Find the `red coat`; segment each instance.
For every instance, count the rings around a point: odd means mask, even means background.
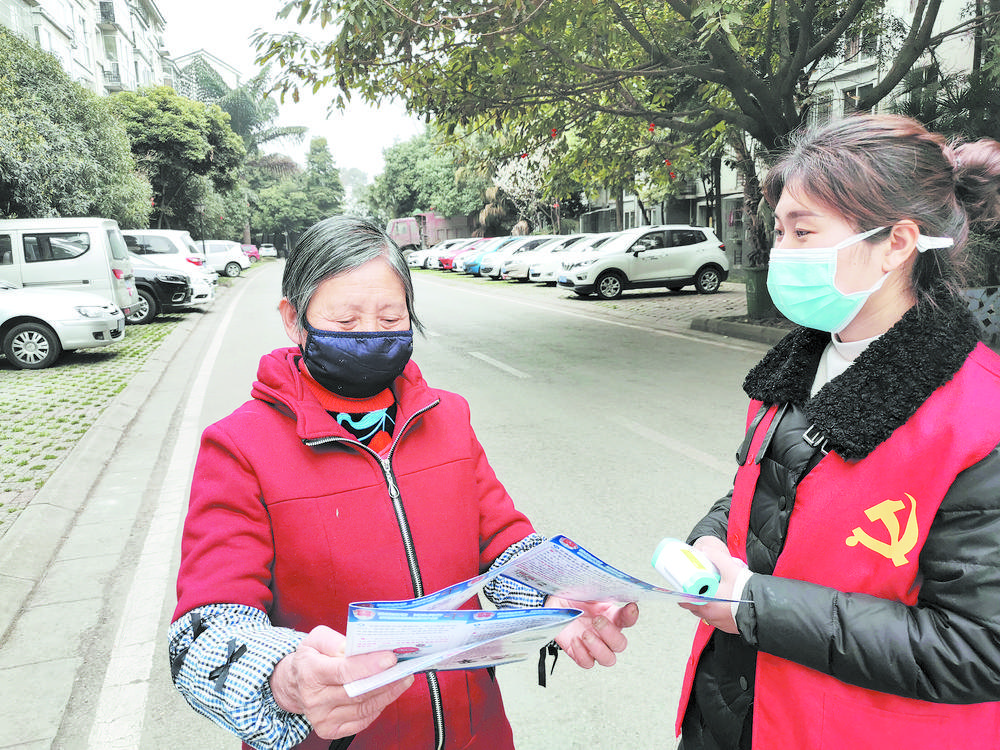
[[[858,592],[915,606],[921,588],[920,553],[941,503],[958,475],[990,453],[1000,439],[1000,402],[994,396],[999,375],[997,358],[980,345],[953,379],[935,391],[911,417],[862,461],[846,461],[832,451],[798,485],[788,533],[773,574],[850,592]],[[851,685],[810,668],[762,651],[758,652],[753,709],[753,748],[962,748],[995,746],[1000,728],[1000,703],[946,704],[908,698]],[[745,560],[751,506],[762,466],[750,459],[738,469],[730,510],[727,543],[732,554]],[[699,658],[713,631],[702,622],[697,630],[692,656],[689,660],[677,724],[680,731]],[[747,455],[756,456],[778,408],[772,407],[756,428]],[[984,745],[969,745],[969,737],[982,737]],[[753,418],[761,402],[753,402],[748,415]]]
[[[241,603],[267,612],[274,624],[306,632],[321,624],[345,633],[347,606],[351,601],[409,599],[416,594],[382,464],[391,466],[411,531],[425,594],[482,573],[505,549],[534,531],[495,476],[472,429],[467,401],[454,394],[429,388],[412,361],[393,385],[398,405],[395,445],[378,459],[354,440],[319,404],[297,371],[298,350],[290,347],[262,357],[251,400],[224,419],[206,429],[194,475],[189,513],[185,525],[175,618],[208,603]],[[449,748],[513,746],[496,683],[487,670],[439,672]],[[350,748],[433,747],[434,729],[426,679],[421,678],[356,739]],[[329,744],[312,735],[300,748],[326,748]]]

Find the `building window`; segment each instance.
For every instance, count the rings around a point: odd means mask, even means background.
[[[88,35],[86,20],[83,16],[78,16],[79,36],[79,42],[82,46],[85,61],[88,68],[92,63],[90,39]]]
[[[105,59],[116,63],[118,59],[118,54],[116,38],[113,34],[103,34],[103,39],[105,55]]]
[[[844,37],[844,59],[848,61],[853,61],[858,58],[869,58],[874,56],[877,50],[877,36],[869,32],[860,32],[862,33],[849,34]]]
[[[830,122],[833,116],[833,106],[831,97],[828,95],[823,95],[816,98],[815,102],[811,106],[808,113],[808,124],[813,127],[817,127],[822,126]]]
[[[873,84],[865,84],[865,85],[849,88],[843,90],[843,114],[846,115],[860,111],[858,105],[859,101],[873,89]],[[863,110],[866,111],[874,111],[872,110]]]

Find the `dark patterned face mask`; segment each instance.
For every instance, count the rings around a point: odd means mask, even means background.
[[[412,354],[413,339],[412,330],[399,331],[347,332],[319,330],[305,322],[307,337],[302,353],[310,374],[320,385],[338,395],[349,398],[366,398],[374,396],[389,386],[403,371]]]

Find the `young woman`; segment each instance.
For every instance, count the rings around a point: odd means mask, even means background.
[[[737,604],[682,605],[700,617],[677,724],[683,750],[750,748],[966,748],[996,746],[1000,708],[1000,357],[979,341],[980,330],[957,291],[957,266],[972,222],[1000,219],[1000,144],[988,140],[952,146],[914,121],[894,116],[857,116],[802,135],[766,178],[765,195],[775,210],[775,246],[771,254],[768,287],[779,310],[801,326],[776,345],[747,376],[744,387],[751,399],[734,488],[696,527],[688,540],[712,558],[722,573],[721,592],[741,601]]]

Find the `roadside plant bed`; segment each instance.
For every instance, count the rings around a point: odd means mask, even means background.
[[[737,316],[732,316],[720,317],[719,320],[769,327],[780,328],[791,330],[797,327],[796,324],[783,317],[778,317],[759,319],[752,319],[746,315],[741,315]]]
[[[0,537],[4,534],[19,511],[23,509],[115,397],[128,383],[132,374],[140,369],[148,357],[183,317],[182,313],[158,316],[151,324],[128,327],[124,339],[105,347],[64,353],[53,367],[39,370],[16,370],[0,356],[0,452],[5,458],[0,465]]]

